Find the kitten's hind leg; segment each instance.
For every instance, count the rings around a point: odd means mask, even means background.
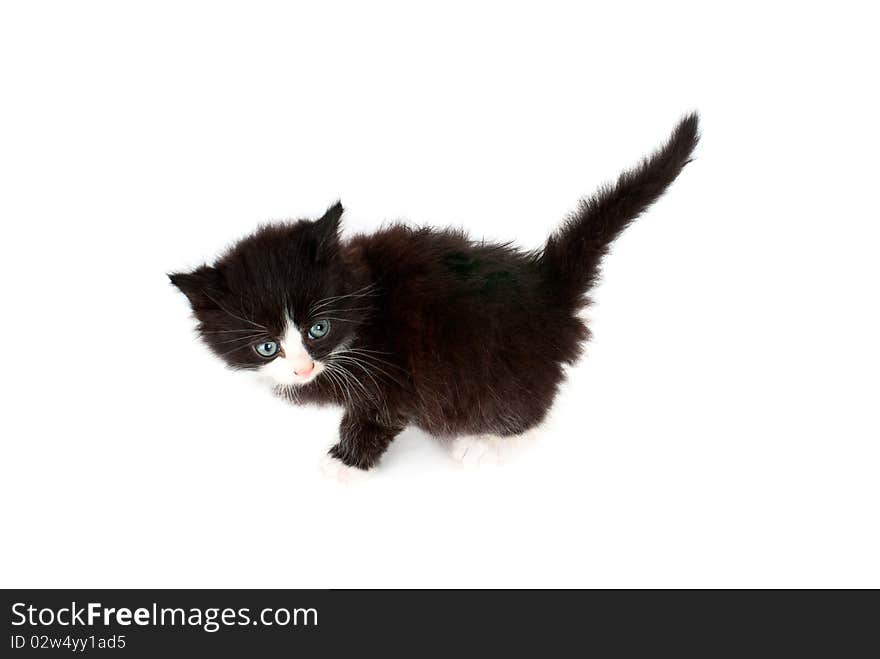
[[[341,481],[348,481],[357,475],[357,471],[365,471],[375,466],[391,442],[404,428],[403,423],[389,423],[381,421],[379,415],[356,411],[347,411],[340,425],[340,441],[329,450],[329,459],[323,466],[324,473]]]
[[[464,467],[469,468],[498,464],[498,449],[497,440],[501,439],[490,435],[467,435],[454,438],[449,447],[451,456]]]
[[[490,466],[499,466],[505,464],[511,460],[538,434],[536,427],[519,434],[503,436],[488,434],[460,436],[452,440],[449,445],[450,455],[465,468],[472,468]]]

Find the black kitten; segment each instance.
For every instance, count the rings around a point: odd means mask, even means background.
[[[563,365],[575,362],[589,333],[577,312],[589,302],[585,295],[595,282],[600,261],[614,238],[664,192],[687,164],[699,138],[695,113],[680,121],[665,146],[581,205],[539,252],[524,252],[509,246],[470,241],[462,232],[396,225],[342,242],[338,233],[343,208],[338,202],[319,219],[263,227],[232,248],[213,265],[169,277],[191,302],[201,336],[211,349],[233,368],[253,370],[269,378],[278,393],[295,402],[336,403],[345,409],[338,442],[329,452],[343,476],[345,467],[367,469],[375,465],[396,435],[410,423],[437,437],[507,437],[521,434],[542,422],[563,379]]]

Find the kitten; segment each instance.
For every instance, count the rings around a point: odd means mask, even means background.
[[[345,241],[340,238],[341,203],[334,204],[320,219],[265,226],[235,245],[214,263],[169,278],[189,298],[203,341],[233,369],[253,370],[271,380],[278,394],[296,403],[331,403],[344,408],[338,442],[329,450],[342,478],[348,468],[366,470],[375,466],[396,435],[410,423],[439,438],[470,436],[514,437],[543,421],[564,378],[562,366],[576,362],[590,333],[578,313],[589,301],[586,295],[596,280],[599,265],[611,242],[661,195],[689,161],[698,140],[697,115],[684,117],[663,147],[590,198],[549,238],[541,251],[525,252],[508,245],[472,241],[459,231],[395,225]]]

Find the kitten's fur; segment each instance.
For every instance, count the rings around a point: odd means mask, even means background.
[[[295,402],[336,403],[345,409],[338,442],[329,453],[347,466],[367,469],[375,465],[396,435],[410,423],[437,437],[489,434],[502,437],[521,434],[543,421],[563,379],[563,365],[575,362],[589,333],[577,312],[589,302],[585,295],[595,282],[600,261],[612,241],[665,191],[689,160],[698,140],[697,115],[685,116],[660,150],[582,203],[539,252],[523,252],[509,245],[474,242],[459,231],[409,227],[398,224],[342,242],[339,233],[342,205],[334,205],[318,220],[264,226],[234,246],[213,265],[169,277],[190,300],[203,341],[233,368],[255,370],[272,376],[277,392]],[[270,340],[281,343],[282,352],[273,358],[260,357],[253,345]],[[330,332],[320,339],[309,338],[308,328],[318,321],[329,322]]]

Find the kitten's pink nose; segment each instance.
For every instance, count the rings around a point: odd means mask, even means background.
[[[314,361],[308,360],[307,362],[303,362],[295,366],[294,370],[295,374],[302,377],[306,377],[312,373],[314,369]]]

